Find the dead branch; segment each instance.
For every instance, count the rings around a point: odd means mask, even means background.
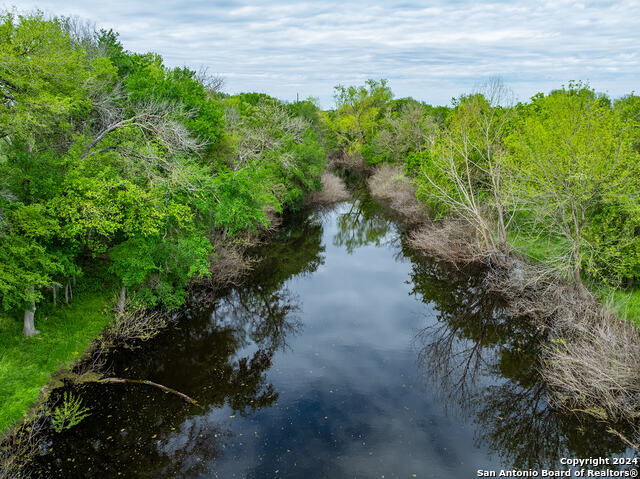
[[[429,213],[427,207],[415,197],[415,189],[408,178],[404,174],[400,168],[395,166],[383,165],[375,170],[374,174],[368,179],[368,184],[371,195],[375,198],[388,202],[390,207],[402,217],[405,222],[415,225],[429,221]]]
[[[168,393],[174,394],[193,405],[200,407],[199,403],[187,395],[176,390],[160,384],[147,380],[140,380],[121,378],[115,378],[106,378],[98,380],[97,382],[102,383],[114,383],[123,384],[128,383],[141,384],[145,384],[151,386],[156,387]]]
[[[351,196],[347,190],[343,180],[339,177],[331,172],[326,171],[321,175],[322,190],[310,194],[308,200],[309,204],[321,206],[329,205],[348,200]]]
[[[408,243],[411,247],[432,258],[456,266],[468,264],[490,264],[496,262],[496,252],[483,247],[482,243],[477,241],[474,228],[471,227],[465,219],[450,219],[436,223],[424,225],[420,228],[411,232],[408,239]]]

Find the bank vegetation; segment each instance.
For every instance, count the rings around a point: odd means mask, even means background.
[[[3,11],[0,15],[0,339],[3,349],[0,361],[0,432],[21,421],[28,407],[42,396],[34,414],[4,435],[0,455],[4,474],[25,477],[19,466],[37,447],[38,430],[53,426],[44,386],[53,372],[73,366],[99,371],[106,351],[121,344],[147,339],[173,319],[195,283],[217,288],[236,283],[255,261],[246,251],[277,225],[282,212],[303,207],[310,193],[321,189],[325,159],[319,110],[310,100],[288,104],[261,93],[230,95],[221,92],[221,79],[185,68],[167,68],[158,54],[125,51],[115,31],[99,30],[74,19]],[[76,363],[88,349],[84,362]],[[69,411],[76,403],[69,397]]]
[[[640,356],[640,293],[635,284],[640,275],[640,99],[634,93],[614,100],[577,81],[546,94],[539,93],[526,102],[516,103],[510,92],[498,79],[455,99],[450,107],[434,107],[409,98],[395,100],[386,80],[370,80],[363,86],[336,87],[336,108],[324,115],[339,154],[334,154],[336,167],[358,169],[367,177],[371,195],[386,202],[406,220],[409,244],[432,258],[459,266],[473,264],[485,267],[487,287],[506,297],[512,316],[534,322],[546,331],[545,356],[540,367],[540,376],[552,386],[554,403],[570,410],[584,412],[609,421],[636,421],[640,412],[640,372],[637,367]]]

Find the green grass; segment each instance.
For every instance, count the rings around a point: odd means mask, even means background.
[[[610,304],[619,317],[626,319],[640,328],[640,289],[636,288],[629,290],[623,290],[601,285],[597,285],[589,288],[603,303],[611,302]]]
[[[536,235],[527,235],[525,231],[517,235],[512,232],[508,234],[508,241],[511,247],[535,261],[546,261],[561,256],[562,252],[566,250],[566,242],[563,238],[540,234]]]
[[[42,332],[31,338],[22,337],[22,318],[0,315],[0,435],[13,425],[21,420],[30,407],[37,399],[42,388],[49,382],[52,373],[69,366],[85,352],[94,337],[98,336],[110,319],[111,313],[104,310],[111,293],[87,292],[74,296],[74,301],[70,305],[56,309],[45,309],[36,311],[36,328]]]
[[[604,303],[609,303],[618,316],[631,322],[640,328],[640,289],[637,287],[630,290],[625,290],[598,283],[585,281],[585,286],[598,298]],[[560,237],[553,237],[541,234],[535,235],[527,235],[526,231],[521,231],[519,235],[509,234],[509,244],[516,250],[535,261],[547,261],[561,256],[562,252],[567,250],[566,240]]]

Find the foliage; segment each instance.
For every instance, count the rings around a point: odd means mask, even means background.
[[[571,268],[579,288],[584,291],[579,271],[585,263],[590,265],[590,271],[595,272],[602,255],[606,255],[609,266],[619,274],[629,273],[637,266],[624,263],[628,260],[634,261],[633,256],[629,258],[622,252],[634,241],[637,181],[640,177],[638,170],[638,159],[632,148],[631,126],[611,109],[609,102],[601,101],[592,90],[580,84],[571,84],[568,88],[535,97],[507,140],[512,152],[510,156],[511,168],[518,173],[515,183],[519,196],[541,220],[540,224],[567,239],[570,248],[566,253],[566,262]],[[615,231],[596,223],[604,221],[618,225],[621,229]]]
[[[640,200],[638,195],[640,172],[640,98],[633,93],[612,101],[578,81],[546,94],[537,94],[528,102],[512,105],[508,91],[495,79],[477,92],[453,99],[451,108],[426,105],[409,98],[395,100],[386,82],[369,80],[364,86],[336,86],[336,109],[323,115],[331,141],[342,148],[345,158],[358,157],[369,166],[376,166],[371,182],[385,173],[387,164],[399,165],[413,182],[417,197],[426,204],[433,219],[447,219],[440,228],[429,229],[429,242],[437,241],[444,248],[466,242],[472,242],[472,257],[506,260],[510,250],[517,250],[532,259],[545,263],[549,271],[571,274],[581,294],[587,296],[582,276],[600,288],[631,288],[640,276]],[[405,194],[401,188],[386,188],[385,195],[392,204]],[[464,229],[467,233],[462,241],[459,233]],[[337,159],[338,164],[354,163]]]
[[[65,391],[62,404],[54,409],[51,414],[52,422],[54,430],[58,433],[71,428],[80,423],[82,420],[90,415],[88,408],[83,408],[81,398],[74,396],[70,391]]]
[[[21,15],[6,13],[0,17],[0,231],[0,292],[2,309],[13,314],[63,286],[67,297],[84,269],[104,262],[102,270],[125,286],[135,307],[178,308],[185,300],[188,281],[207,276],[215,246],[209,239],[219,229],[225,237],[268,226],[267,212],[299,207],[308,193],[320,188],[320,176],[324,166],[324,151],[320,143],[321,123],[317,107],[311,101],[289,106],[264,94],[243,94],[228,98],[215,93],[203,78],[188,68],[167,68],[158,54],[138,54],[124,50],[115,31],[92,31],[67,18],[49,19],[41,13]]]
[[[94,61],[86,58],[85,54],[63,29],[59,20],[46,20],[41,12],[31,15],[0,14],[0,96],[3,100],[0,104],[0,134],[2,138],[17,136],[33,147],[41,135],[60,134],[68,130],[67,117],[88,107],[87,86],[94,79],[95,69],[102,69],[96,64],[109,65],[102,59]]]
[[[363,151],[370,147],[372,138],[392,96],[392,92],[387,85],[387,80],[383,79],[379,81],[367,80],[366,85],[357,87],[353,86],[346,87],[341,85],[336,86],[334,96],[336,103],[336,109],[334,115],[328,117],[330,128],[337,138],[338,143],[348,154],[358,154],[362,155]]]

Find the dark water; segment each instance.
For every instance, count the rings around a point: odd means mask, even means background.
[[[121,351],[112,359],[115,376],[151,380],[192,396],[203,408],[192,406],[176,396],[142,384],[73,386],[76,394],[91,408],[91,416],[66,433],[53,434],[39,466],[42,477],[211,478],[472,478],[478,470],[558,468],[560,457],[633,456],[619,439],[606,432],[606,425],[558,412],[546,404],[547,391],[535,372],[540,356],[540,331],[504,316],[500,299],[482,290],[482,274],[448,270],[419,258],[403,245],[397,228],[370,200],[340,205],[326,214],[312,213],[289,219],[276,240],[255,253],[265,257],[248,283],[208,302],[203,299],[191,308],[189,318],[133,351]]]

